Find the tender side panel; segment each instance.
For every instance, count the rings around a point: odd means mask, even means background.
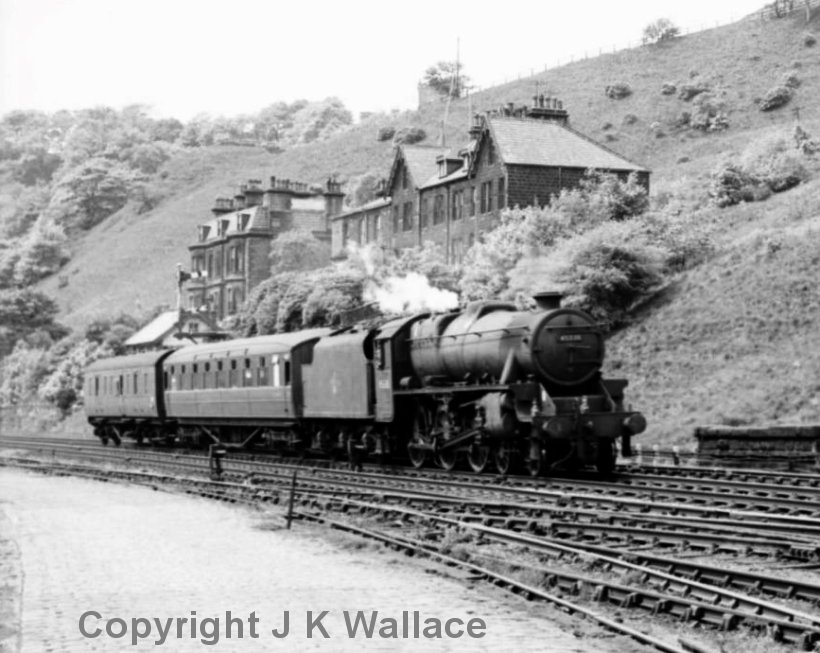
[[[337,334],[320,340],[314,348],[312,364],[302,366],[304,399],[304,417],[309,418],[372,419],[374,406],[373,385],[373,340],[371,331]]]

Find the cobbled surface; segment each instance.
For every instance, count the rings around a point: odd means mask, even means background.
[[[358,548],[350,542],[322,540],[323,531],[297,523],[292,531],[279,530],[280,516],[147,489],[68,478],[47,477],[0,468],[0,619],[7,623],[0,631],[0,651],[31,653],[97,650],[110,651],[133,650],[131,618],[192,618],[220,618],[219,639],[215,645],[204,645],[200,631],[192,640],[189,621],[177,632],[175,625],[163,646],[155,647],[158,636],[155,624],[149,636],[138,640],[137,648],[176,651],[492,651],[544,651],[555,653],[634,650],[636,645],[543,605],[528,603],[481,582],[473,586],[457,573],[441,568],[435,573],[425,573],[426,562],[370,547]],[[393,617],[401,624],[401,612],[418,610],[425,618],[482,618],[488,625],[483,639],[393,639],[349,637],[342,613],[379,610],[378,618]],[[231,639],[226,635],[225,612],[244,620],[255,611],[258,639],[251,639],[246,620],[242,639],[234,625]],[[331,638],[323,639],[317,628],[312,639],[306,638],[306,613],[326,611],[330,613],[321,621]],[[107,620],[124,619],[129,632],[118,640],[105,634]],[[94,610],[102,617],[86,619],[86,629],[103,631],[96,639],[83,638],[78,627],[81,614]],[[284,610],[289,612],[290,632],[285,639],[274,639],[269,630],[282,627]],[[205,641],[214,641],[208,624]],[[119,624],[111,621],[112,632],[119,633]]]

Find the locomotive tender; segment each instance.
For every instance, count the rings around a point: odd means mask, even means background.
[[[602,474],[613,470],[616,438],[621,438],[623,454],[630,455],[630,436],[642,433],[647,424],[641,414],[624,408],[625,379],[602,379],[603,333],[588,314],[560,306],[560,296],[552,292],[536,295],[536,311],[518,311],[513,304],[494,301],[473,302],[462,311],[431,315],[426,313],[390,320],[374,328],[359,326],[336,329],[319,329],[187,346],[177,349],[115,357],[94,362],[86,370],[85,405],[88,419],[103,444],[129,437],[137,440],[229,444],[306,455],[347,455],[354,464],[366,456],[421,467],[430,462],[449,471],[462,455],[475,473],[494,467],[502,475],[523,466],[535,476],[559,465],[570,467],[594,464]]]

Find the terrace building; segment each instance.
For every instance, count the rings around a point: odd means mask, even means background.
[[[353,240],[361,244],[373,242],[385,249],[397,251],[431,242],[441,245],[450,263],[460,262],[465,252],[485,233],[498,224],[500,211],[507,207],[544,206],[562,190],[577,187],[589,169],[615,174],[624,181],[633,172],[648,191],[650,171],[570,127],[568,114],[559,101],[540,95],[533,98],[532,106],[506,105],[498,110],[475,116],[469,133],[470,139],[463,147],[453,150],[431,147],[401,146],[397,148],[383,197],[367,205],[336,215],[332,220],[332,250],[334,258],[344,258],[346,242]]]

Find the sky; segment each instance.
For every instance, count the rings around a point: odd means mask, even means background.
[[[118,108],[135,103],[149,105],[156,117],[173,116],[185,121],[200,113],[229,116],[256,112],[274,102],[337,96],[354,112],[416,108],[417,84],[428,67],[442,60],[460,60],[473,83],[484,88],[583,56],[639,43],[643,27],[659,18],[669,18],[680,28],[695,30],[741,18],[763,7],[765,0],[590,0],[569,3],[552,0],[418,0],[411,2],[353,0],[0,0],[0,115],[19,108],[51,111],[107,105]]]

